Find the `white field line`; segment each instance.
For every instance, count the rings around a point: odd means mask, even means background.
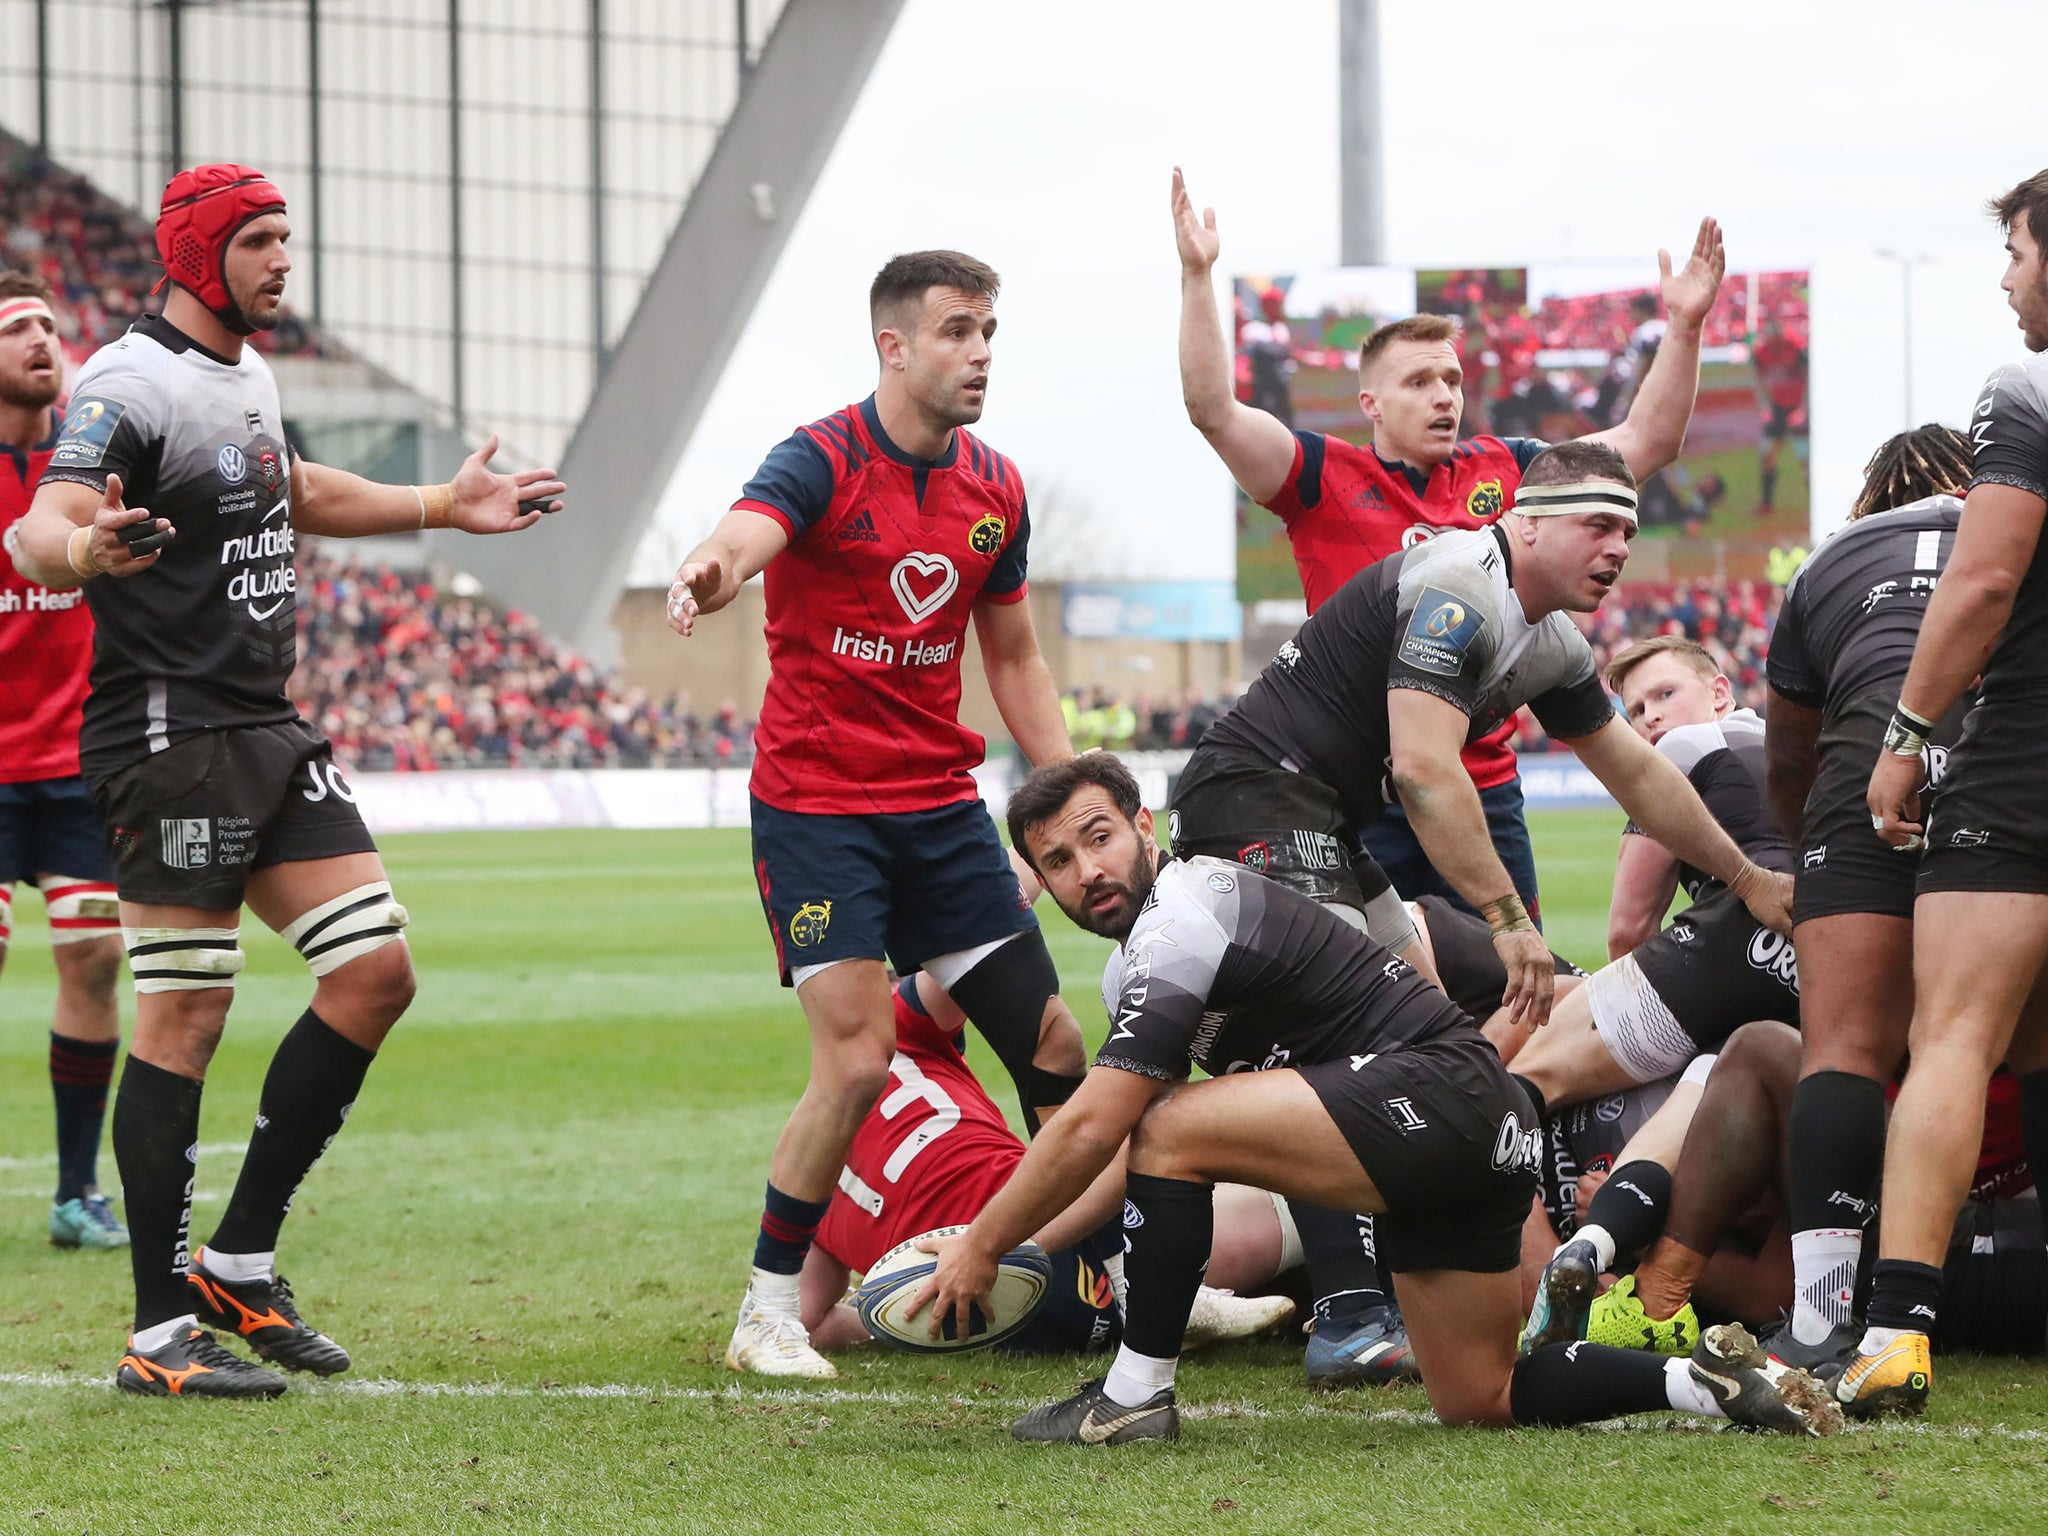
[[[651,1402],[698,1401],[797,1408],[860,1405],[928,1409],[939,1406],[984,1407],[1021,1412],[1040,1405],[1043,1399],[892,1390],[749,1388],[737,1384],[717,1389],[624,1383],[596,1383],[529,1386],[500,1382],[409,1382],[388,1378],[347,1379],[317,1383],[294,1377],[293,1392],[343,1396],[478,1399],[591,1399]],[[1435,1427],[1432,1413],[1401,1408],[1355,1410],[1309,1401],[1276,1405],[1224,1400],[1183,1405],[1182,1416],[1194,1420],[1218,1419],[1279,1420],[1335,1418],[1353,1422]],[[1954,1440],[2045,1441],[2048,1430],[1930,1424],[1923,1420],[1889,1420],[1871,1432],[1852,1425],[1850,1433],[1894,1432]],[[112,1391],[111,1375],[51,1372],[0,1373],[0,1388]],[[1676,1414],[1656,1431],[1716,1432],[1720,1427],[1715,1421]],[[1618,1420],[1581,1428],[1610,1432],[1625,1432],[1638,1427]]]
[[[0,1157],[0,1172],[12,1171],[54,1169],[57,1161],[55,1153],[32,1157]],[[200,1143],[199,1152],[202,1158],[215,1155],[238,1155],[247,1151],[247,1143],[238,1142]]]

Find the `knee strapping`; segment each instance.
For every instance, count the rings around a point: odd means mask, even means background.
[[[1033,930],[1001,945],[954,982],[948,992],[977,1028],[1018,1085],[1027,1102],[1044,1105],[1064,1102],[1080,1080],[1048,1072],[1034,1065],[1048,1001],[1058,993],[1058,975],[1041,933]]]
[[[10,942],[13,887],[11,883],[0,883],[0,952],[4,952]]]
[[[123,928],[122,933],[137,993],[152,993],[232,987],[247,958],[239,948],[239,928]]]
[[[400,939],[410,916],[405,908],[395,901],[390,883],[380,881],[360,886],[312,909],[282,930],[280,935],[297,948],[315,977],[323,977],[350,961]]]
[[[101,882],[52,878],[43,885],[52,946],[56,946],[113,936],[120,932],[118,896],[113,885]]]

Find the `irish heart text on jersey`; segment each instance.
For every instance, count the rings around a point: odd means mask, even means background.
[[[831,651],[836,655],[880,665],[929,666],[952,662],[957,658],[959,642],[957,638],[941,642],[922,641],[914,637],[906,637],[899,643],[883,635],[869,635],[859,631],[848,632],[842,627],[836,627]]]

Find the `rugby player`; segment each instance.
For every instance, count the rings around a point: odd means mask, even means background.
[[[1124,1340],[1106,1378],[1012,1426],[1018,1439],[1099,1444],[1178,1435],[1174,1382],[1180,1339],[1211,1244],[1213,1185],[1231,1179],[1333,1209],[1375,1213],[1431,1406],[1445,1424],[1562,1423],[1672,1407],[1808,1434],[1838,1427],[1841,1417],[1810,1377],[1771,1365],[1741,1329],[1709,1331],[1690,1365],[1593,1345],[1552,1346],[1516,1360],[1521,1232],[1535,1194],[1539,1134],[1531,1105],[1484,1038],[1437,988],[1322,904],[1225,860],[1160,859],[1134,778],[1113,756],[1090,754],[1036,771],[1010,799],[1011,834],[1070,918],[1119,944],[1105,968],[1103,996],[1113,1027],[1081,1089],[1042,1133],[965,1235],[941,1242],[937,1273],[915,1301],[958,1325],[993,1283],[997,1258],[1080,1196],[1130,1138],[1125,1216],[1127,1302]],[[1188,1086],[1195,1065],[1211,1077]]]
[[[803,1271],[804,1324],[821,1353],[868,1342],[855,1310],[840,1303],[850,1274],[866,1272],[878,1257],[926,1231],[969,1223],[1006,1179],[1025,1151],[963,1057],[965,1015],[926,972],[900,979],[894,991],[896,1042],[888,1088],[863,1120]],[[1028,1327],[1001,1347],[1016,1353],[1091,1351],[1113,1346],[1120,1333],[1121,1229],[1122,1169],[1114,1162],[1087,1195],[1033,1236],[1055,1265],[1047,1298]],[[1182,1349],[1258,1333],[1285,1320],[1295,1309],[1288,1297],[1241,1295],[1301,1261],[1299,1242],[1285,1201],[1242,1185],[1219,1189],[1216,1236]]]
[[[327,1376],[348,1368],[347,1352],[303,1321],[274,1261],[279,1231],[296,1189],[345,1122],[371,1062],[415,990],[401,907],[327,742],[301,719],[284,691],[296,654],[293,552],[298,535],[359,536],[444,526],[492,534],[530,527],[564,487],[549,469],[492,474],[493,437],[443,486],[384,486],[300,459],[287,447],[275,378],[247,337],[276,326],[290,261],[285,200],[276,186],[246,165],[216,164],[179,172],[165,188],[155,238],[172,289],[162,315],[145,317],[86,364],[17,546],[22,573],[56,590],[83,589],[98,632],[89,696],[84,704],[81,767],[111,836],[122,926],[138,995],[135,1034],[117,1093],[112,1132],[132,1238],[136,1322],[116,1377],[123,1390],[153,1396],[275,1397],[285,1378],[226,1350],[202,1323],[238,1334],[266,1361]],[[244,962],[238,934],[243,904],[300,950],[317,980],[311,1004],[286,1033],[269,1067],[242,1169],[214,1237],[187,1256],[202,1086]]]
[[[1995,199],[1990,208],[2005,232],[2009,262],[2002,281],[2031,357],[1992,373],[1969,422],[1974,466],[1953,550],[1927,610],[1866,796],[1875,827],[1896,848],[1925,837],[1914,910],[1915,1005],[1909,1036],[1911,1062],[1890,1122],[1881,1204],[1880,1251],[1860,1350],[1835,1383],[1838,1395],[1855,1415],[1924,1408],[1930,1384],[1929,1336],[1939,1314],[1942,1257],[1981,1134],[1981,1091],[2001,1058],[2022,1071],[2022,1105],[2031,1123],[2048,1110],[2048,1076],[2025,1068],[2047,1066],[2048,1014],[2032,996],[2048,953],[2048,837],[2037,817],[2039,744],[2048,725],[2048,576],[2038,551],[2048,489],[2048,170]],[[1931,833],[1918,804],[1928,737],[1981,676],[1978,694],[1949,760]]]
[[[1364,449],[1334,435],[1295,430],[1273,413],[1235,398],[1232,364],[1211,284],[1220,244],[1213,208],[1197,213],[1178,167],[1173,173],[1172,206],[1181,267],[1180,370],[1188,414],[1248,497],[1283,519],[1311,614],[1360,569],[1447,530],[1485,527],[1507,510],[1530,460],[1548,445],[1530,438],[1459,437],[1464,398],[1454,319],[1419,314],[1376,329],[1360,347],[1358,401],[1373,438]],[[1685,266],[1674,272],[1669,252],[1659,251],[1660,286],[1670,321],[1624,421],[1589,438],[1616,448],[1638,482],[1672,463],[1682,447],[1697,393],[1701,331],[1726,269],[1718,222],[1706,218]],[[1525,823],[1509,718],[1472,742],[1462,755],[1479,793],[1496,850],[1533,918],[1541,924],[1536,871]],[[1402,895],[1436,894],[1462,903],[1462,895],[1436,871],[1398,807],[1364,831],[1366,844]],[[1276,845],[1269,871],[1288,868],[1293,851]]]
[[[1883,1089],[1904,1060],[1913,1007],[1914,852],[1888,846],[1869,825],[1865,795],[1870,764],[1882,747],[1890,703],[1898,697],[1928,603],[1954,547],[1971,468],[1971,442],[1954,429],[1932,424],[1892,437],[1872,456],[1849,522],[1805,561],[1786,591],[1769,654],[1769,791],[1779,822],[1799,852],[1794,936],[1803,988],[1802,1060],[1789,1114],[1789,1211],[1795,1286],[1789,1332],[1775,1345],[1779,1357],[1814,1369],[1839,1368],[1862,1337],[1851,1312],[1866,1226],[1875,1210],[1885,1154],[1887,1105]],[[1960,731],[1968,694],[1959,697],[1927,738],[1925,796]]]
[[[92,618],[76,593],[51,590],[19,573],[12,559],[19,525],[56,443],[64,367],[49,285],[38,276],[0,271],[0,482],[0,966],[7,956],[13,888],[18,880],[41,887],[58,983],[48,1066],[55,1102],[58,1175],[47,1226],[52,1244],[70,1249],[125,1246],[128,1234],[98,1186],[96,1162],[119,1037],[115,991],[120,965],[119,921],[106,838],[79,770],[79,729],[92,652]]]
[[[971,775],[985,742],[959,723],[962,647],[972,618],[994,702],[1025,760],[1039,764],[1072,752],[1062,712],[1025,603],[1028,508],[1018,468],[963,429],[981,418],[988,380],[998,274],[958,251],[925,251],[894,257],[873,280],[869,304],[880,378],[872,396],[798,430],[772,451],[724,519],[680,567],[669,598],[669,626],[684,637],[765,570],[770,671],[751,779],[754,868],[783,983],[795,988],[812,1036],[810,1079],[774,1150],[752,1272],[726,1359],[733,1370],[825,1379],[837,1373],[809,1344],[800,1320],[800,1272],[859,1124],[886,1085],[896,1032],[884,956],[905,974],[924,968],[958,1001],[1015,1080],[1031,1125],[1072,1093],[1085,1063],[1079,1029],[1060,997],[1051,956],[1016,883],[997,876],[1007,858]]]

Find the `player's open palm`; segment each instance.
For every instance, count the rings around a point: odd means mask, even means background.
[[[560,497],[567,489],[553,468],[543,467],[501,475],[488,467],[500,444],[495,433],[465,461],[450,484],[453,495],[452,526],[474,534],[491,534],[520,531],[538,521],[541,516],[561,509]]]
[[[1502,999],[1511,1023],[1533,1030],[1548,1022],[1554,995],[1556,966],[1543,936],[1531,927],[1494,934],[1493,942],[1507,972],[1508,982]]]
[[[1683,267],[1674,272],[1669,252],[1661,249],[1658,254],[1661,293],[1671,321],[1694,327],[1703,322],[1718,295],[1727,268],[1721,226],[1710,215],[1702,220],[1693,250]]]
[[[1195,274],[1207,274],[1220,254],[1220,242],[1213,208],[1204,209],[1198,217],[1187,190],[1182,170],[1176,166],[1173,173],[1173,190],[1172,201],[1178,250],[1184,271]]]

